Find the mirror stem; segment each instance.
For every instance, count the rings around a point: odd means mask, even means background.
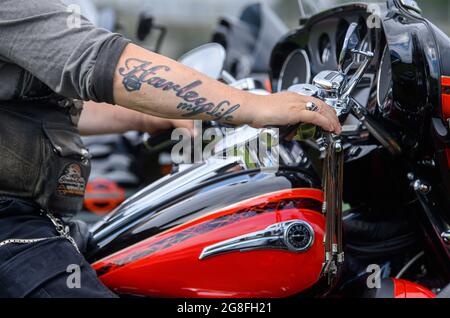
[[[343,100],[347,100],[350,96],[350,95],[356,87],[363,77],[371,61],[371,58],[367,58],[364,62],[358,69],[354,75],[353,75],[348,83],[345,87],[344,91],[339,99]]]

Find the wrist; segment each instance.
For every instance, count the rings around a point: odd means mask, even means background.
[[[241,92],[245,94],[243,94],[241,107],[238,120],[237,119],[238,124],[245,124],[249,125],[253,127],[257,127],[259,123],[264,121],[262,118],[264,113],[265,113],[264,109],[265,105],[264,100],[264,96],[259,95],[248,92]]]
[[[129,123],[133,126],[131,130],[137,130],[140,132],[149,132],[154,125],[153,124],[151,116],[141,113],[137,113],[138,117],[134,120]]]

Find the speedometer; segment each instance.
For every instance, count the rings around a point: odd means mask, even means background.
[[[289,55],[284,63],[280,73],[280,78],[278,84],[278,91],[283,91],[294,85],[299,84],[309,83],[311,79],[311,67],[309,58],[305,50],[299,49],[294,51]]]

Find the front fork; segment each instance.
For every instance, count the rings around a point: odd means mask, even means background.
[[[343,241],[343,226],[342,221],[343,217],[342,213],[343,189],[344,151],[342,141],[339,136],[328,133],[324,137],[323,151],[324,149],[325,155],[323,181],[325,197],[323,211],[326,217],[326,231],[324,239],[325,253],[325,260],[322,268],[322,272],[321,276],[326,277],[330,286],[333,286],[338,277],[341,266],[344,262]]]

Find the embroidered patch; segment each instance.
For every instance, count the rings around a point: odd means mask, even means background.
[[[86,180],[82,177],[81,168],[78,164],[70,164],[65,168],[62,176],[58,179],[58,183],[57,194],[64,196],[84,196],[86,184]]]

